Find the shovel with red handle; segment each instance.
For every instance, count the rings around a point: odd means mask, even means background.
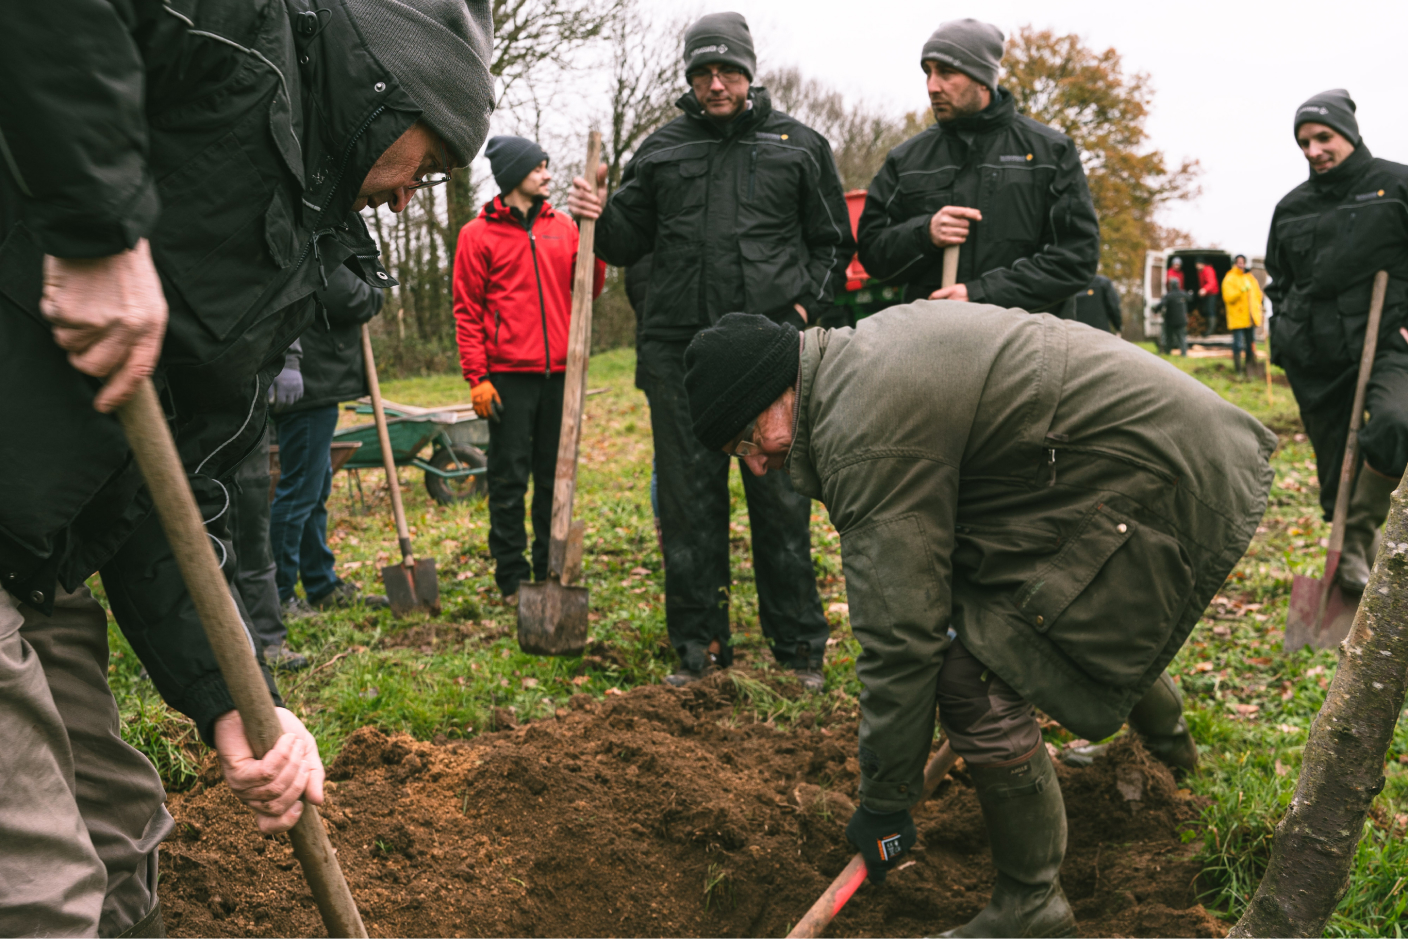
[[[1361,425],[1367,384],[1373,368],[1380,322],[1389,277],[1386,271],[1379,271],[1375,277],[1346,447],[1341,469],[1323,578],[1319,579],[1300,575],[1294,577],[1283,642],[1284,651],[1296,651],[1307,645],[1316,648],[1329,648],[1337,645],[1348,635],[1358,608],[1358,598],[1346,594],[1336,579],[1343,548],[1348,510],[1359,462],[1358,433]]]

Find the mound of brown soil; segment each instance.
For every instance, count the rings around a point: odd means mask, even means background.
[[[741,716],[726,676],[683,690],[649,687],[598,703],[582,695],[556,719],[441,747],[364,729],[353,735],[334,765],[324,817],[370,934],[410,936],[784,936],[853,853],[842,834],[858,784],[853,722],[780,728]],[[1194,901],[1197,867],[1177,831],[1195,812],[1166,773],[1135,745],[1124,745],[1088,770],[1060,769],[1070,822],[1070,848],[1062,876],[1085,936],[1221,936],[1225,930]],[[264,838],[223,786],[213,785],[171,799],[178,831],[162,853],[162,898],[171,935],[318,936],[323,928],[285,837]],[[921,837],[912,865],[892,874],[882,889],[865,884],[833,924],[829,935],[930,935],[963,922],[984,906],[993,879],[982,816],[961,769],[915,814]]]

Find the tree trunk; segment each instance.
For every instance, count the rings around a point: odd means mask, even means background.
[[[1408,677],[1408,478],[1395,490],[1383,533],[1383,543],[1349,635],[1341,646],[1340,662],[1324,704],[1312,726],[1294,798],[1276,830],[1269,867],[1245,914],[1229,933],[1230,937],[1319,936],[1348,888],[1352,866],[1371,802],[1384,786],[1384,759],[1404,703]]]

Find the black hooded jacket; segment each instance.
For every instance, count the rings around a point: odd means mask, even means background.
[[[1378,270],[1388,270],[1390,279],[1381,321],[1378,353],[1408,351],[1408,344],[1398,330],[1408,323],[1408,166],[1373,157],[1363,143],[1338,166],[1322,174],[1314,174],[1280,200],[1273,215],[1266,254],[1266,269],[1271,278],[1265,290],[1273,303],[1271,352],[1277,365],[1329,377],[1357,367],[1364,343],[1373,277]]]
[[[821,135],[771,106],[767,90],[756,86],[748,92],[752,106],[726,125],[708,119],[691,91],[676,102],[684,114],[647,138],[631,161],[596,226],[596,253],[609,263],[626,268],[653,251],[648,284],[649,303],[641,327],[641,338],[688,339],[729,311],[753,312],[780,320],[799,302],[813,319],[829,303],[855,250],[846,205],[829,144]]]
[[[858,227],[859,257],[869,275],[884,282],[906,284],[905,302],[926,298],[942,285],[942,251],[929,237],[930,218],[942,207],[952,205],[979,208],[984,220],[973,224],[959,254],[958,281],[966,285],[970,301],[1072,315],[1070,299],[1089,285],[1099,262],[1099,226],[1077,149],[1070,137],[1017,113],[1011,93],[999,87],[989,107],[978,114],[931,126],[892,150],[870,186]]]
[[[268,384],[282,365],[282,353],[314,319],[314,292],[344,263],[375,287],[394,283],[378,261],[378,250],[352,206],[371,164],[415,121],[420,111],[371,53],[343,4],[269,0],[49,0],[12,6],[0,37],[0,130],[6,143],[0,156],[0,397],[7,402],[0,433],[0,582],[15,597],[48,613],[58,584],[72,590],[111,558],[153,508],[115,416],[95,413],[90,404],[100,383],[70,367],[39,310],[43,256],[100,258],[149,240],[170,313],[155,383],[205,519],[220,518],[227,492],[220,482],[257,445],[265,426]],[[144,663],[157,648],[181,666],[151,670],[163,697],[207,730],[212,711],[229,701],[204,636],[176,622],[122,625]]]

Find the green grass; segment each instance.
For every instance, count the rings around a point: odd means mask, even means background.
[[[403,621],[355,607],[291,623],[290,643],[310,657],[311,669],[279,681],[290,706],[304,717],[330,760],[350,732],[367,723],[425,738],[467,738],[497,727],[500,716],[521,721],[552,714],[575,694],[603,695],[659,680],[676,664],[664,630],[663,577],[649,501],[651,454],[649,411],[642,394],[633,387],[634,357],[628,349],[593,356],[587,403],[576,513],[587,522],[586,580],[591,592],[591,645],[583,657],[549,659],[521,654],[514,637],[515,611],[500,603],[486,546],[487,514],[483,501],[444,507],[429,500],[419,470],[400,471],[417,554],[437,559],[444,615]],[[1327,527],[1320,519],[1314,463],[1289,389],[1280,378],[1268,403],[1265,381],[1234,376],[1229,359],[1169,360],[1281,434],[1269,512],[1247,554],[1170,669],[1184,692],[1189,722],[1202,748],[1202,767],[1185,784],[1211,801],[1200,823],[1185,834],[1202,852],[1207,905],[1229,918],[1239,915],[1265,868],[1273,829],[1292,793],[1309,727],[1336,665],[1334,651],[1281,654],[1280,642],[1293,573],[1320,575]],[[833,633],[825,667],[827,692],[803,696],[787,674],[774,669],[758,625],[746,505],[736,467],[731,478],[732,621],[736,656],[762,673],[732,673],[740,714],[783,724],[857,707],[856,644],[847,624],[838,537],[819,505],[813,517],[814,564]],[[1358,853],[1352,886],[1330,927],[1330,935],[1400,935],[1408,875],[1408,722],[1400,722],[1389,754],[1386,785]],[[190,722],[163,706],[148,683],[137,679],[138,663],[114,627],[111,680],[122,707],[124,734],[152,758],[173,790],[193,782],[200,753]],[[383,475],[365,470],[366,512],[349,493],[345,474],[338,474],[329,508],[339,573],[371,592],[379,590],[377,569],[398,554]],[[467,401],[469,389],[457,375],[387,381],[383,391],[391,400],[423,406]],[[720,901],[721,882],[705,889],[705,902]],[[1054,728],[1048,739],[1061,746],[1070,736]]]

